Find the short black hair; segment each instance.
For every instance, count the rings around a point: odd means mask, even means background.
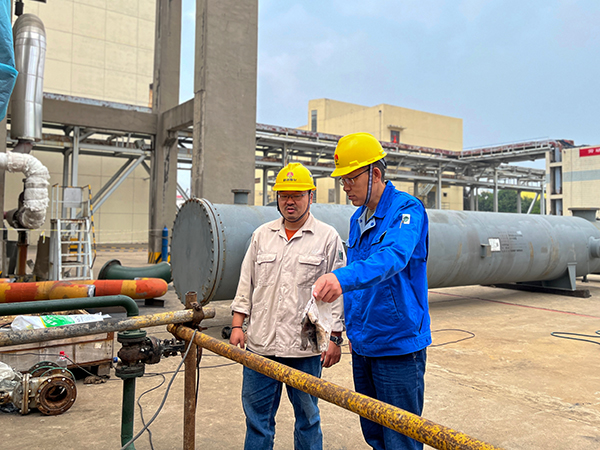
[[[373,167],[375,168],[375,167],[379,169],[381,173],[381,181],[384,182],[385,182],[385,174],[387,165],[384,159],[382,159],[373,163]]]

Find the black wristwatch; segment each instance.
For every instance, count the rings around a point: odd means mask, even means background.
[[[338,346],[341,346],[343,342],[343,338],[341,336],[337,336],[331,335],[330,338],[331,341]]]

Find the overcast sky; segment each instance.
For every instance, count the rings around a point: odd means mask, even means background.
[[[370,106],[385,103],[463,119],[463,140],[465,148],[541,138],[572,139],[577,144],[599,144],[600,70],[600,0],[503,1],[499,0],[259,0],[257,122],[292,127],[306,125],[308,100],[318,98],[327,98]],[[181,101],[193,96],[193,28],[195,0],[184,0]]]

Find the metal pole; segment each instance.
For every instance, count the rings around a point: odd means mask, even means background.
[[[442,209],[442,168],[441,163],[438,168],[438,172],[436,199],[436,208],[438,209]]]
[[[77,126],[73,128],[73,145],[71,159],[71,181],[70,186],[75,187],[78,183],[78,164],[79,150],[80,134],[80,130]]]
[[[264,168],[262,172],[262,179],[263,199],[263,206],[267,206],[268,202],[268,169]]]
[[[198,347],[192,343],[185,361],[184,384],[184,419],[183,448],[186,450],[195,450],[195,434],[196,412],[196,372]],[[189,292],[185,294],[186,308],[192,312],[192,303],[197,302],[197,296],[196,292]]]
[[[107,192],[105,194],[92,208],[92,214],[96,213],[101,206],[112,194],[131,173],[143,162],[146,157],[145,155],[141,155],[136,161],[133,165],[129,167]]]
[[[517,192],[517,213],[520,214],[522,213],[521,204],[521,192],[519,189]]]
[[[540,202],[540,215],[544,215],[546,214],[545,209],[546,204],[544,203],[546,202],[545,197],[545,187],[546,187],[545,183],[542,183],[541,189]]]
[[[179,325],[169,325],[167,330],[179,338],[189,342],[192,338],[195,344],[227,358],[240,363],[247,367],[309,394],[339,406],[437,449],[452,450],[493,450],[499,448],[459,432],[393,406],[281,364],[210,337],[202,333],[195,333],[192,329]]]
[[[493,199],[493,212],[498,212],[498,173],[497,168],[494,168],[494,178]]]
[[[171,324],[172,323],[182,323],[191,322],[193,318],[193,310],[180,310],[151,315],[137,316],[119,320],[106,320],[99,322],[84,323],[58,327],[39,329],[15,331],[9,331],[0,333],[0,347],[64,339],[103,333],[125,331]],[[203,309],[205,318],[214,318],[215,314],[215,308],[206,305]]]
[[[539,195],[540,194],[536,192],[535,196],[530,205],[528,209],[527,214],[530,214],[534,206],[536,201],[537,201]]]
[[[122,417],[121,428],[121,445],[124,445],[133,438],[135,403],[135,399],[136,381],[135,377],[123,379]],[[136,450],[133,443],[126,447],[126,450]]]

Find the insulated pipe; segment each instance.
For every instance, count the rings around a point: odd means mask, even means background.
[[[494,446],[396,407],[364,395],[281,364],[264,357],[225,343],[197,331],[192,341],[197,345],[239,363],[249,368],[302,391],[346,409],[368,419],[437,449],[455,450],[493,450],[498,448]],[[180,325],[170,325],[166,328],[176,337],[189,342],[194,334],[194,330]]]
[[[527,282],[541,282],[545,286],[574,290],[575,278],[600,271],[600,230],[584,219],[572,217],[462,211],[428,210],[429,224],[429,255],[427,271],[429,288],[484,284]],[[171,260],[173,283],[180,298],[188,291],[198,292],[204,304],[211,300],[226,300],[234,297],[238,282],[241,264],[253,231],[262,224],[281,216],[274,207],[230,205],[214,205],[207,200],[194,198],[183,204],[179,211],[173,226],[171,246]],[[356,210],[353,206],[313,204],[310,211],[315,217],[335,227],[344,242],[348,239],[350,217]]]
[[[9,303],[62,298],[78,298],[88,296],[94,296],[99,297],[117,295],[127,296],[136,299],[145,299],[162,297],[167,291],[169,287],[164,280],[156,278],[146,278],[134,280],[78,280],[74,282],[66,281],[52,281],[17,283],[0,283],[0,303]]]
[[[42,139],[42,118],[43,80],[46,45],[46,38],[44,25],[38,17],[32,14],[22,14],[15,22],[13,29],[13,35],[15,50],[15,67],[19,73],[12,95],[11,114],[11,138],[15,139],[32,141]]]
[[[171,272],[171,265],[165,260],[162,262],[156,264],[152,264],[140,267],[132,267],[122,266],[119,260],[113,259],[104,264],[98,275],[98,279],[103,280],[132,280],[140,278],[159,278],[168,283],[172,281]]]
[[[50,177],[48,170],[38,159],[31,155],[20,153],[9,152],[5,153],[0,153],[0,170],[7,170],[10,172],[22,172],[25,176],[22,204],[20,204],[18,209],[5,213],[5,217],[14,228],[22,228],[35,229],[41,227],[44,223],[49,201],[47,188]]]
[[[10,303],[0,304],[0,316],[22,315],[49,312],[65,311],[90,308],[98,308],[116,306],[120,306],[126,309],[128,317],[139,315],[139,308],[136,302],[132,298],[122,295],[111,296],[90,298],[78,298],[54,300],[49,300],[41,302],[32,302]]]
[[[54,327],[40,329],[13,331],[9,331],[0,333],[0,347],[71,338],[96,334],[132,330],[176,323],[184,323],[192,321],[194,312],[191,310],[181,310],[151,315],[138,316],[134,316],[119,320],[105,320],[97,322],[74,324],[68,326]],[[209,319],[215,317],[215,312],[214,308],[208,307],[203,307],[205,318]]]

